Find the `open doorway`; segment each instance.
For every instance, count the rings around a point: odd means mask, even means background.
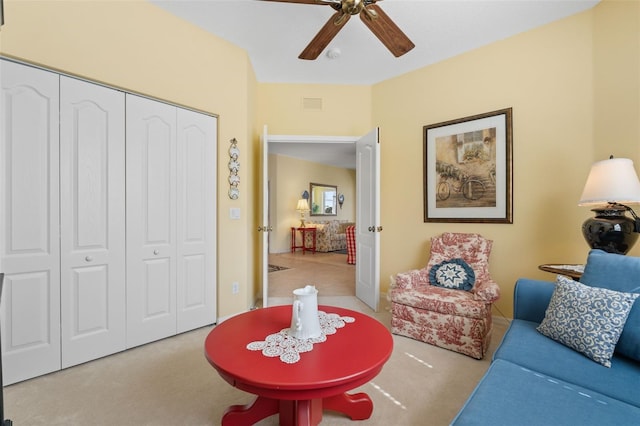
[[[266,139],[268,178],[268,217],[271,230],[268,237],[268,269],[267,276],[268,290],[267,297],[290,296],[292,290],[309,284],[318,286],[320,294],[334,296],[355,295],[355,266],[347,264],[345,225],[355,223],[356,207],[355,178],[356,168],[355,145],[356,137],[334,137],[284,136],[269,135]],[[307,227],[316,227],[317,250],[315,254],[309,251],[303,252],[299,249],[292,251],[292,233],[295,237],[295,245],[302,245],[302,235],[294,229],[301,226],[300,213],[295,210],[298,200],[306,197],[310,208],[304,218]],[[337,187],[337,191],[333,195],[336,199],[330,212],[323,209],[312,209],[314,205],[312,185],[318,184]],[[306,246],[312,246],[311,236],[307,234]]]
[[[344,203],[340,212],[330,219],[346,220],[356,224],[357,259],[362,254],[361,261],[355,263],[355,293],[357,298],[363,301],[373,309],[377,310],[379,294],[379,232],[382,228],[379,223],[379,129],[374,129],[364,137],[323,137],[280,135],[269,135],[266,125],[262,136],[263,156],[263,181],[262,224],[257,228],[269,231],[263,233],[262,258],[262,292],[263,306],[268,306],[270,294],[270,276],[287,270],[268,272],[269,255],[291,252],[291,237],[299,223],[300,218],[295,210],[296,204],[309,182],[335,185],[331,180],[337,178],[337,169],[327,177],[317,179],[309,175],[309,169],[315,167],[313,162],[308,162],[302,167],[291,164],[288,151],[275,155],[268,155],[284,148],[321,146],[323,151],[316,151],[313,159],[317,161],[342,149],[350,148],[353,167],[350,185],[338,184],[338,194]],[[308,279],[314,279],[314,265],[302,266],[302,275],[296,288],[308,284]],[[313,254],[307,252],[294,258],[302,261]],[[287,173],[271,173],[276,169]],[[351,192],[344,191],[339,188],[349,188]],[[371,236],[362,232],[369,229]],[[341,154],[340,159],[344,160],[346,156]],[[332,248],[325,252],[336,250]]]

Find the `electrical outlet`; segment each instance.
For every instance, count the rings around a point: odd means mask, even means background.
[[[232,285],[232,294],[238,294],[239,292],[239,283],[237,282],[233,282]]]

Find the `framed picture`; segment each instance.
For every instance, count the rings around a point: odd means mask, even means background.
[[[500,110],[440,123],[424,126],[424,222],[513,223],[512,134],[512,108]]]

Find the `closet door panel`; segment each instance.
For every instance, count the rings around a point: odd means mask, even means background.
[[[3,376],[5,385],[60,369],[60,268],[59,231],[59,173],[58,164],[59,142],[58,120],[59,102],[58,92],[59,75],[0,59],[0,175],[0,268],[6,274],[1,311],[3,362]]]
[[[216,256],[215,252],[216,204],[216,179],[215,174],[217,138],[217,118],[183,109],[178,109],[178,215],[177,222],[178,244],[177,248],[178,290],[177,294],[178,312],[178,333],[214,323],[216,316]]]
[[[127,95],[126,151],[127,193],[127,346],[132,347],[176,334],[176,132],[176,107],[132,95]]]
[[[125,290],[125,147],[124,94],[116,90],[62,76],[61,81],[60,150],[61,182],[61,251],[62,367],[71,366],[125,349]]]

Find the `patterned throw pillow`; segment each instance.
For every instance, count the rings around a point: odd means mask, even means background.
[[[458,289],[468,291],[472,289],[475,282],[475,274],[472,268],[461,258],[457,258],[455,259],[447,260],[433,266],[429,272],[429,280],[432,285],[452,289]]]
[[[581,353],[595,361],[607,367],[611,367],[611,358],[632,306],[638,294],[620,292],[602,288],[588,286],[559,275],[557,279],[556,286],[542,322],[537,329],[540,333]]]

